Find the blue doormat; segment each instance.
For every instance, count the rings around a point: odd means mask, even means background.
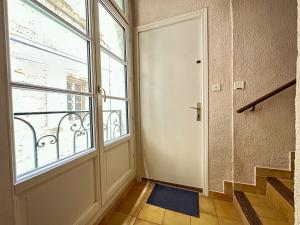
[[[178,212],[184,214],[196,217],[199,217],[199,197],[197,192],[189,191],[168,186],[157,184],[156,184],[150,196],[147,201],[148,204],[154,205],[163,208]]]

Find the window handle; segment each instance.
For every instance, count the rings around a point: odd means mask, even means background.
[[[98,87],[98,93],[101,94],[102,94],[104,102],[106,102],[107,97],[105,89],[99,86]]]

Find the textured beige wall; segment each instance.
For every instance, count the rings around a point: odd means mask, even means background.
[[[296,145],[296,149],[295,170],[295,180],[294,178],[295,184],[294,192],[295,210],[295,225],[299,225],[300,223],[300,82],[297,83],[296,94]],[[298,54],[297,65],[297,81],[299,81],[300,79],[300,57]],[[298,16],[298,52],[300,52],[300,17]],[[300,0],[298,0],[298,14],[299,16],[300,14]]]
[[[297,2],[294,0],[232,0],[233,16],[233,80],[246,80],[246,89],[243,91],[233,91],[234,110],[269,92],[295,78],[296,70],[296,61],[297,53],[296,49],[297,21]],[[248,112],[240,114],[236,113],[233,114],[234,133],[234,178],[235,182],[242,182],[249,183],[254,181],[254,167],[256,166],[289,169],[289,151],[295,151],[295,133],[294,129],[295,117],[294,111],[295,87],[293,87],[257,106],[255,112]]]
[[[260,105],[254,113],[250,112],[239,114],[235,113],[236,109],[287,82],[295,77],[296,47],[296,0],[176,0],[133,0],[134,12],[134,24],[137,26],[208,7],[209,51],[209,85],[220,82],[222,86],[222,92],[209,92],[209,189],[219,191],[223,189],[223,180],[232,180],[233,172],[235,182],[254,183],[254,166],[272,167],[288,169],[289,156],[288,152],[295,150],[294,117],[294,101],[295,89],[291,88]],[[246,81],[246,91],[232,91],[232,79]],[[235,165],[232,172],[233,160]]]
[[[222,83],[222,92],[209,93],[209,159],[214,162],[209,164],[209,190],[223,191],[222,180],[232,180],[232,144],[231,140],[232,130],[232,108],[231,75],[232,71],[231,60],[231,27],[230,4],[229,0],[177,0],[133,0],[134,10],[135,15],[134,20],[134,25],[141,25],[178,15],[201,9],[205,7],[209,8],[208,12],[209,54],[209,80],[210,86],[215,83]]]

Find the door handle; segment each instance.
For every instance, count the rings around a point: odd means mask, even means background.
[[[196,114],[197,112],[196,117],[196,121],[201,121],[201,103],[199,102],[197,102],[197,107],[190,107],[188,108],[196,110]]]
[[[198,107],[188,107],[191,109],[200,110],[202,108]]]

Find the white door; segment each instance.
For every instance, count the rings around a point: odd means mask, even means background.
[[[139,32],[139,48],[141,124],[141,142],[143,159],[142,166],[142,176],[152,179],[177,184],[199,188],[204,188],[204,140],[205,135],[204,122],[207,118],[203,113],[207,103],[204,92],[207,80],[203,78],[205,73],[204,64],[206,61],[205,46],[206,48],[204,33],[205,19],[201,12],[198,17],[193,16],[191,19],[172,19],[168,21],[171,23],[163,22],[146,28]]]

